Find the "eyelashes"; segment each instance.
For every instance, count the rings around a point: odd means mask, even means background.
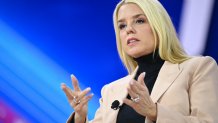
[[[133,24],[143,24],[147,21],[146,20],[142,18],[139,18],[135,20]],[[127,24],[125,22],[121,22],[123,23],[118,24],[118,28],[121,30],[122,30],[127,27]]]
[[[119,24],[119,26],[118,26],[120,30],[124,29],[126,26],[126,24]]]
[[[137,19],[136,22],[137,23],[141,24],[146,22],[145,21],[144,19]]]

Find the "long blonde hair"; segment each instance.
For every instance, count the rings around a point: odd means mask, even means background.
[[[175,30],[171,20],[168,14],[165,9],[158,0],[122,0],[122,1],[118,3],[114,11],[113,19],[115,32],[116,34],[116,40],[117,48],[119,55],[129,74],[131,74],[137,66],[137,64],[133,59],[133,58],[126,54],[122,47],[120,38],[119,34],[119,30],[117,22],[119,9],[123,4],[132,3],[133,3],[139,6],[142,10],[146,16],[153,32],[155,41],[155,47],[154,52],[156,48],[158,45],[158,51],[160,56],[163,60],[168,61],[172,63],[181,63],[186,60],[190,58],[185,52],[181,46]],[[158,40],[158,44],[157,46],[157,42]]]

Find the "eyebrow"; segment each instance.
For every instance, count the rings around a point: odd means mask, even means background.
[[[131,18],[137,18],[142,15],[145,16],[144,14],[138,14],[136,15],[135,15]],[[121,19],[119,20],[118,21],[118,22],[122,22],[126,19]]]

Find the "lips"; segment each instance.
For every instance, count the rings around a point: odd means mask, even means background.
[[[129,45],[139,41],[137,38],[131,37],[132,38],[128,38],[127,43],[127,45]]]

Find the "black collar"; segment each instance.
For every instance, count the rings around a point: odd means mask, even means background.
[[[139,69],[138,67],[138,71],[139,73],[146,72],[146,75],[151,74],[153,74],[155,72],[159,72],[159,71],[162,66],[164,62],[165,61],[161,59],[159,55],[158,50],[156,50],[153,54],[153,52],[147,55],[146,55],[136,58],[133,59],[137,62]]]

